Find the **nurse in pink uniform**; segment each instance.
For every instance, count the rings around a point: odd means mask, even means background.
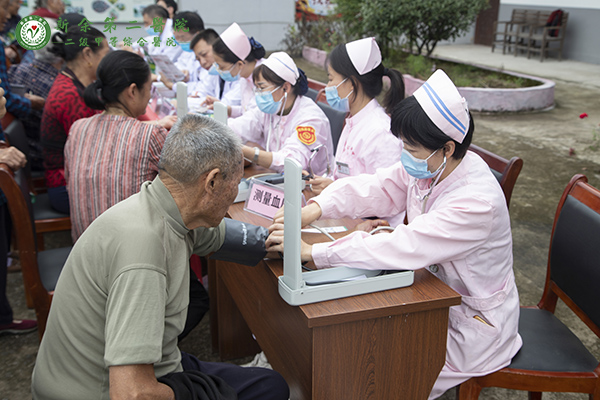
[[[309,160],[314,157],[310,164],[316,174],[324,174],[333,167],[333,148],[330,124],[325,114],[312,99],[304,96],[308,89],[308,83],[305,75],[296,65],[290,56],[284,52],[275,52],[253,71],[253,80],[256,87],[255,96],[257,107],[248,111],[238,118],[228,120],[228,124],[246,143],[250,142],[258,145],[257,147],[243,146],[243,153],[245,158],[259,165],[283,173],[285,157],[289,157],[298,161],[304,169],[309,169]]]
[[[401,163],[378,171],[373,175],[363,175],[335,181],[302,210],[302,223],[307,224],[319,218],[362,217],[381,212],[391,214],[406,210],[409,224],[396,227],[391,233],[370,234],[363,231],[356,232],[336,241],[312,245],[302,244],[302,261],[313,260],[318,268],[345,266],[367,269],[415,269],[426,268],[462,295],[462,305],[450,307],[446,361],[429,397],[434,400],[451,388],[474,376],[486,375],[507,366],[523,344],[518,332],[519,300],[513,272],[512,243],[509,214],[501,188],[485,162],[477,155],[468,151],[474,127],[466,102],[443,71],[437,70],[414,95],[404,100],[391,114],[391,129],[404,143]],[[282,212],[277,215],[267,242],[268,251],[283,251]]]
[[[255,87],[252,80],[252,73],[255,68],[261,64],[265,55],[265,50],[261,44],[252,37],[248,38],[236,22],[229,26],[212,45],[212,53],[219,73],[223,79],[227,81],[234,80],[239,80],[241,96],[241,105],[228,105],[228,115],[232,118],[237,118],[250,109],[256,107],[254,92]],[[214,101],[218,101],[216,97],[208,96],[205,102],[211,108]]]
[[[308,181],[316,195],[335,180],[364,173],[373,174],[378,168],[391,166],[400,160],[402,145],[400,140],[390,132],[390,115],[394,107],[403,100],[405,90],[402,75],[398,70],[385,68],[382,63],[381,52],[374,38],[365,38],[335,47],[329,57],[328,74],[329,80],[326,90],[327,100],[331,107],[349,113],[337,146],[335,167],[331,177],[318,177]],[[391,86],[384,99],[384,109],[375,98],[382,92],[384,75],[390,78]]]

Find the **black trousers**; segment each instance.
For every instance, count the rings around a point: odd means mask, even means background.
[[[189,293],[190,299],[185,326],[183,332],[179,335],[178,340],[180,341],[188,335],[194,327],[198,325],[208,310],[210,305],[209,300],[209,296],[201,281],[198,278],[192,269],[190,267],[190,289]]]
[[[289,388],[286,382],[278,372],[269,369],[257,367],[242,367],[232,364],[201,361],[192,355],[182,352],[182,366],[185,371],[193,370],[200,371],[208,375],[217,376],[222,379],[237,392],[239,400],[289,400]]]

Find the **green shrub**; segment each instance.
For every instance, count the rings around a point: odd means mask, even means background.
[[[416,50],[417,54],[431,54],[439,41],[454,39],[466,32],[474,21],[478,13],[488,5],[488,0],[335,0],[336,9],[350,34],[358,37],[375,36],[379,43],[384,57],[389,55],[391,48],[405,42],[411,51]]]
[[[302,55],[302,49],[305,44],[305,39],[299,33],[299,31],[296,25],[289,25],[286,33],[281,43],[285,51],[292,57],[298,57]]]
[[[286,51],[293,57],[301,55],[303,46],[308,46],[330,52],[336,45],[350,41],[352,38],[345,33],[344,26],[339,17],[333,16],[325,16],[317,19],[309,19],[303,18],[297,21],[294,25],[290,25],[281,43]]]

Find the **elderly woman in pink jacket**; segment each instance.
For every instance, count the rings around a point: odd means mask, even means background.
[[[400,163],[371,175],[363,175],[335,181],[302,210],[302,223],[307,224],[319,218],[361,217],[383,213],[391,215],[406,210],[409,223],[395,228],[392,232],[372,235],[363,231],[355,232],[337,241],[312,245],[302,244],[302,261],[313,260],[318,268],[345,266],[367,269],[415,269],[426,268],[462,295],[462,305],[450,308],[446,361],[429,397],[434,400],[450,388],[474,376],[485,375],[505,367],[521,347],[522,341],[518,333],[519,301],[512,265],[512,243],[509,214],[501,188],[484,161],[468,149],[475,128],[466,103],[444,71],[438,70],[414,95],[404,100],[392,113],[391,130],[405,143]],[[267,242],[268,250],[283,251],[282,212],[276,218]]]
[[[393,108],[404,99],[405,88],[402,75],[398,70],[385,68],[382,63],[381,52],[374,38],[369,37],[335,47],[329,56],[328,75],[329,80],[325,90],[328,103],[332,108],[349,113],[337,146],[335,167],[331,176],[325,177],[316,177],[308,182],[317,195],[335,180],[364,173],[373,174],[378,168],[391,166],[400,160],[402,142],[390,132],[390,115]],[[384,109],[375,98],[382,93],[384,75],[389,77],[391,85],[384,98]]]

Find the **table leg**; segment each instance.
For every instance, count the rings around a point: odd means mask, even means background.
[[[261,351],[248,326],[219,274],[219,269],[224,267],[221,262],[217,262],[211,272],[214,277],[214,281],[211,286],[217,289],[215,292],[211,292],[211,334],[216,333],[216,342],[213,336],[213,347],[215,343],[221,359],[226,360],[240,358],[256,354]],[[214,328],[213,326],[213,314],[218,314]]]

